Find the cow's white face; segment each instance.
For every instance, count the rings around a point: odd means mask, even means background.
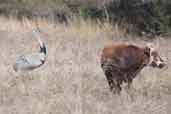
[[[153,67],[162,68],[166,65],[164,61],[160,56],[156,50],[154,48],[150,47],[149,46],[150,50],[150,60],[149,65]]]

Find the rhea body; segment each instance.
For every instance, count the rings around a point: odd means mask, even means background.
[[[39,34],[38,33],[39,31],[38,30],[34,30],[33,33],[34,37],[36,38],[39,43],[40,48],[39,52],[25,55],[19,56],[16,60],[13,66],[13,67],[16,72],[21,71],[28,71],[33,70],[41,66],[45,63],[46,57],[46,47],[44,43],[40,38]]]

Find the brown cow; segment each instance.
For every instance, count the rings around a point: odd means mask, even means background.
[[[101,66],[104,72],[108,82],[110,89],[111,90],[115,92],[113,93],[117,93],[119,94],[122,88],[121,89],[121,84],[124,82],[128,84],[128,86],[129,88],[132,82],[132,81],[136,76],[144,67],[148,65],[153,67],[162,68],[166,65],[165,64],[163,60],[161,58],[156,50],[149,45],[145,47],[139,47],[134,45],[128,44],[114,44],[106,46],[105,47],[103,50],[101,60]]]

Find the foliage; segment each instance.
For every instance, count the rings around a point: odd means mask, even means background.
[[[103,0],[105,1],[99,0],[85,0],[87,1],[81,0],[0,0],[0,14],[2,14],[8,16],[15,16],[19,18],[25,17],[32,18],[37,17],[41,17],[49,19],[54,21],[67,22],[67,19],[71,19],[74,16],[81,17],[85,19],[87,19],[91,18],[91,19],[104,21],[105,20],[109,21],[112,23],[119,23],[119,25],[127,28],[127,32],[136,33],[143,33],[141,32],[159,34],[163,33],[170,32],[171,24],[171,1],[167,0]]]

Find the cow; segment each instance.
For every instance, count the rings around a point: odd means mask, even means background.
[[[104,73],[107,79],[110,90],[116,93],[120,94],[122,88],[121,86],[123,82],[127,83],[127,87],[130,88],[130,84],[131,86],[133,80],[142,69],[146,66],[150,66],[156,68],[160,68],[160,69],[167,65],[165,63],[165,62],[159,55],[159,54],[154,47],[150,44],[144,47],[137,46],[137,45],[122,43],[118,44],[113,44],[105,46],[102,52],[101,59],[101,66]]]

